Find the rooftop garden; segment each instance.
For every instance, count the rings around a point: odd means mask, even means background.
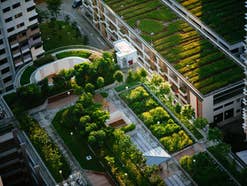
[[[145,160],[140,151],[137,150],[135,146],[131,143],[130,138],[121,131],[107,126],[106,127],[105,122],[109,117],[109,112],[103,111],[100,104],[94,102],[90,93],[83,93],[76,104],[59,112],[53,121],[54,126],[72,152],[81,164],[83,168],[89,168],[95,170],[97,164],[93,164],[94,160],[90,165],[85,159],[85,150],[89,144],[90,145],[97,158],[104,164],[104,168],[108,171],[119,185],[139,185],[143,186],[154,185],[165,185],[157,173],[157,167],[150,167],[145,164]],[[68,134],[72,131],[74,136],[68,138]],[[92,151],[87,153],[92,154]]]
[[[244,26],[245,22],[244,17],[245,9],[244,5],[245,1],[243,0],[224,0],[226,1],[218,0],[211,1],[205,0],[176,0],[194,15],[220,35],[227,41],[231,44],[237,43],[238,42],[243,41],[245,35]]]
[[[165,109],[160,106],[157,102],[146,90],[143,86],[138,86],[133,89],[129,89],[121,93],[120,95],[124,100],[143,122],[159,140],[170,153],[178,151],[189,145],[191,145],[193,142],[185,131],[178,124],[174,122],[173,118],[169,115]]]
[[[166,59],[190,82],[203,94],[209,93],[212,91],[227,85],[238,81],[243,78],[243,73],[242,69],[204,38],[194,29],[187,23],[180,18],[167,7],[158,0],[149,1],[141,0],[137,1],[133,0],[127,0],[123,1],[117,0],[105,0],[105,2],[133,28],[140,30],[140,35],[162,55]]]

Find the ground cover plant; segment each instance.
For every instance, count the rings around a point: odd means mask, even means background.
[[[226,1],[218,0],[211,1],[201,0],[175,0],[183,6],[190,12],[211,28],[222,37],[231,44],[237,43],[238,42],[243,41],[245,33],[243,28],[245,23],[244,18],[245,9],[244,8],[244,0],[224,0]]]
[[[52,20],[48,22],[44,22],[40,24],[41,36],[44,43],[43,46],[46,51],[54,49],[60,47],[68,45],[74,45],[78,44],[82,45],[87,43],[84,41],[86,41],[84,36],[82,36],[76,25],[77,24],[61,21],[56,20]]]
[[[136,30],[139,30],[139,34],[155,49],[166,59],[191,83],[203,94],[206,94],[214,90],[234,82],[239,81],[243,78],[243,72],[239,66],[238,66],[231,60],[204,38],[194,29],[187,23],[180,18],[167,7],[157,0],[152,1],[138,0],[140,1],[128,0],[123,1],[117,0],[106,0],[105,2],[131,26]],[[148,26],[151,21],[155,28]]]
[[[121,130],[115,130],[110,127],[106,127],[105,122],[109,117],[109,113],[102,110],[101,105],[93,102],[92,95],[89,93],[83,93],[75,105],[65,109],[58,113],[53,121],[54,126],[64,140],[66,144],[70,144],[64,134],[68,134],[72,131],[76,135],[80,136],[80,139],[85,141],[85,145],[90,144],[97,157],[102,161],[115,180],[121,185],[163,185],[163,182],[156,173],[157,169],[154,167],[149,167],[145,165],[145,160],[140,151],[137,150],[135,146],[131,143],[130,138],[125,135]],[[77,141],[78,147],[70,150],[75,154],[76,158],[79,150],[80,150],[81,143]],[[87,168],[87,164],[82,164],[82,168]],[[81,159],[85,157],[78,157]]]
[[[190,138],[185,132],[178,124],[174,122],[170,115],[158,104],[146,90],[143,86],[137,86],[136,88],[122,92],[120,95],[121,97],[136,114],[141,118],[144,123],[159,140],[169,152],[174,152],[178,151],[187,146],[192,144],[194,142]]]

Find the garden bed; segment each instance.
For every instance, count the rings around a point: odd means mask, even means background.
[[[70,175],[71,171],[69,165],[58,148],[51,140],[44,129],[40,127],[37,121],[33,119],[26,115],[24,115],[20,117],[19,118],[21,128],[25,131],[35,148],[41,157],[43,161],[49,170],[56,181],[56,182],[60,182],[62,181]],[[62,171],[62,176],[60,172],[60,171],[61,169]]]
[[[166,59],[191,83],[203,94],[206,94],[212,91],[232,83],[239,81],[244,77],[242,69],[204,38],[193,28],[187,23],[180,18],[171,10],[162,3],[158,1],[152,1],[138,0],[140,1],[128,0],[123,1],[117,0],[106,0],[106,3],[128,23],[132,27],[141,31],[140,35],[148,42]],[[146,23],[152,21],[159,26],[154,30],[148,28]]]
[[[126,91],[120,94],[120,96],[138,116],[150,130],[159,140],[170,153],[178,151],[193,143],[192,139],[188,135],[178,124],[174,122],[171,116],[162,108],[142,86],[137,87]]]

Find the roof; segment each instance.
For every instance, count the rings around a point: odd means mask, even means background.
[[[135,131],[137,132],[131,134],[131,139],[132,141],[143,154],[146,158],[146,164],[149,165],[158,165],[170,159],[171,157],[164,149],[160,147],[158,143],[151,138],[152,137],[147,135],[149,134],[144,133],[140,130]]]
[[[243,151],[237,152],[236,154],[247,166],[247,150],[245,150]]]
[[[243,70],[221,51],[205,38],[200,35],[200,33],[177,15],[168,7],[163,3],[158,0],[151,1],[139,0],[138,3],[134,0],[125,0],[121,1],[107,0],[106,3],[110,7],[119,15],[135,30],[140,30],[138,34],[147,42],[165,59],[197,89],[201,94],[205,95],[233,83],[241,81],[244,77]],[[160,71],[167,71],[162,65]]]
[[[114,47],[114,48],[117,52],[117,55],[122,56],[128,55],[136,52],[136,49],[125,39],[120,39],[122,40],[118,40],[113,43]]]

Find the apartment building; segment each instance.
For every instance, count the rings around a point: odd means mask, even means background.
[[[38,25],[37,13],[35,8],[35,4],[33,0],[0,0],[0,94],[4,92],[8,91],[14,88],[14,78],[16,73],[21,66],[34,60],[40,56],[44,53],[41,37],[40,31]]]
[[[143,17],[148,13],[153,16],[153,11],[159,11],[166,5],[158,4],[155,8],[154,3],[149,6],[143,5],[149,1],[132,1],[138,5],[138,7],[129,5],[133,2],[125,3],[120,1],[106,1],[106,3],[101,0],[83,0],[83,12],[85,16],[100,33],[107,40],[111,43],[117,40],[125,39],[129,42],[136,48],[138,57],[138,63],[150,72],[150,73],[157,72],[171,83],[173,91],[179,101],[184,104],[190,104],[195,110],[196,117],[206,117],[210,123],[216,122],[214,123],[223,124],[232,121],[237,118],[241,117],[241,104],[243,96],[243,92],[242,92],[244,84],[243,79],[243,72],[242,68],[234,63],[232,59],[227,56],[220,50],[213,45],[205,38],[201,36],[195,36],[191,39],[198,41],[201,43],[207,43],[208,48],[200,49],[201,55],[194,57],[181,59],[181,61],[188,62],[188,64],[182,67],[183,69],[188,68],[189,70],[185,73],[179,68],[182,64],[178,62],[174,65],[166,58],[171,58],[171,53],[162,54],[155,45],[155,41],[151,40],[149,42],[142,37],[143,33],[138,29],[133,27],[133,24],[139,25],[141,24],[139,20],[135,21],[129,21],[131,19],[133,20],[133,16],[128,16],[127,12],[135,14],[136,11],[136,17]],[[216,60],[211,60],[207,57],[207,62],[199,68],[194,68],[201,60],[203,52],[206,52],[212,48],[214,48],[215,56],[222,56]],[[192,81],[195,76],[190,78],[191,73],[199,74],[201,70],[206,72],[205,67],[209,64],[207,71],[219,68],[218,70],[208,75],[208,77],[203,78],[199,81]],[[224,61],[228,61],[224,64],[232,63],[230,67],[226,69],[224,65],[212,66],[216,63]],[[175,22],[179,19],[182,24],[188,24],[177,15],[169,24]],[[200,87],[208,78],[213,78],[204,87]],[[193,31],[193,27],[186,26],[186,30]],[[128,23],[132,23],[132,27],[128,25],[126,20],[129,18]],[[137,7],[134,10],[129,11],[130,7]],[[156,33],[150,33],[147,38],[152,36]],[[172,11],[166,7],[165,11]],[[113,9],[122,9],[118,12]],[[168,25],[165,21],[162,26]],[[205,54],[205,56],[210,56],[210,54]],[[159,35],[165,34],[165,30],[164,32]]]

